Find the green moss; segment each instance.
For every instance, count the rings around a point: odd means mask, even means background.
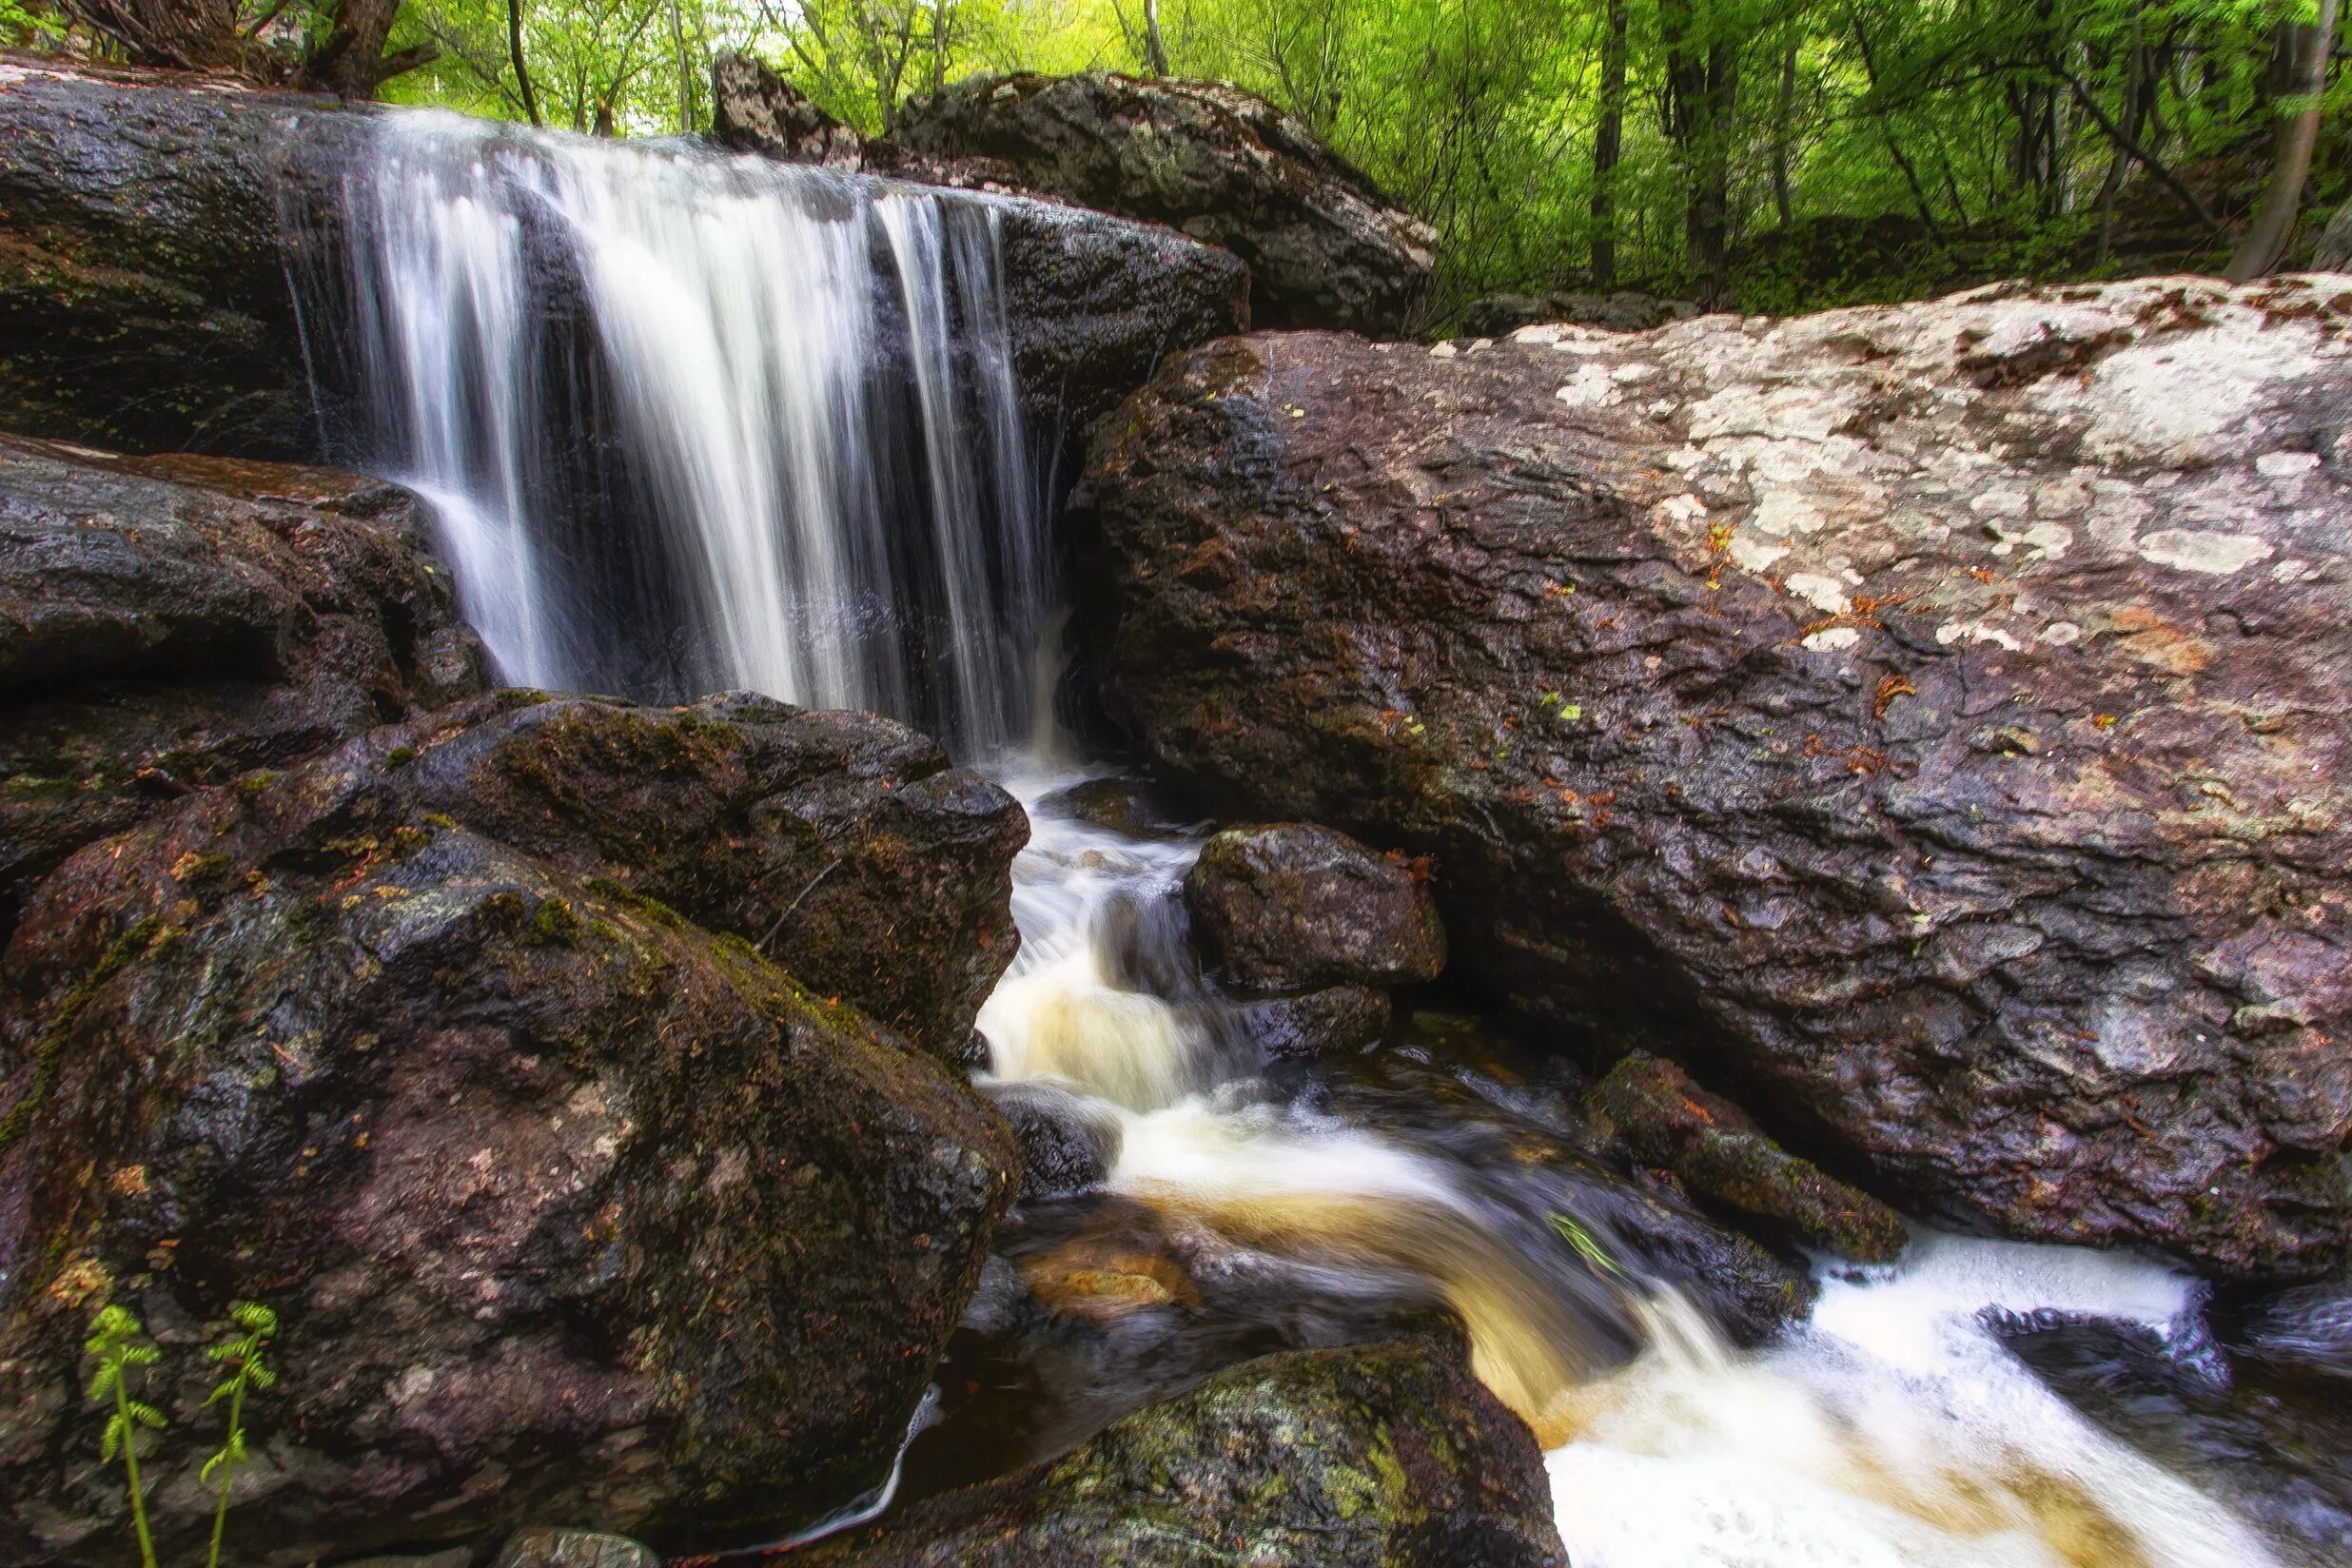
[[[386,756],[387,767],[394,768],[403,767],[415,759],[418,754],[416,748],[405,745],[394,748]]]
[[[105,983],[134,959],[159,945],[160,938],[167,929],[159,917],[150,915],[134,924],[106,951],[95,966],[68,990],[32,1049],[33,1073],[24,1094],[0,1122],[0,1155],[7,1154],[39,1112],[54,1086],[58,1056],[67,1034],[76,1018]]]
[[[663,930],[679,931],[692,931],[692,924],[666,903],[615,879],[601,876],[587,878],[581,885],[586,891],[619,905]]]
[[[258,769],[243,774],[233,781],[232,788],[241,800],[250,803],[256,801],[284,775],[277,770]]]
[[[527,940],[534,946],[569,948],[576,945],[583,925],[568,900],[559,895],[551,895],[541,901],[532,921]]]

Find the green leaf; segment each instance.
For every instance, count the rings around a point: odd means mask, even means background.
[[[278,1374],[263,1362],[257,1360],[250,1363],[248,1374],[253,1386],[265,1389],[274,1385],[278,1380]]]

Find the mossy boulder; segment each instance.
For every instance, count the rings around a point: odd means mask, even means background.
[[[286,766],[370,728],[480,691],[484,665],[473,635],[460,623],[449,575],[431,559],[414,497],[395,486],[326,470],[185,457],[131,459],[0,436],[0,939],[32,884],[83,844],[131,826],[163,803],[259,769]]]
[[[1070,1454],[1011,1477],[925,1501],[883,1525],[840,1536],[804,1555],[817,1568],[1232,1568],[1272,1564],[1346,1564],[1356,1568],[1566,1568],[1541,1458],[1532,1434],[1465,1370],[1460,1344],[1420,1335],[1375,1345],[1280,1354],[1238,1365],[1180,1397],[1126,1417]]]
[[[790,714],[721,718],[494,696],[430,722],[374,733],[274,779],[199,794],[66,863],[34,894],[0,969],[0,1561],[114,1565],[129,1550],[118,1477],[97,1466],[78,1378],[88,1314],[108,1297],[136,1310],[166,1349],[146,1391],[173,1420],[146,1454],[160,1548],[172,1558],[200,1548],[211,1503],[195,1472],[218,1434],[202,1351],[235,1299],[265,1300],[280,1312],[282,1382],[247,1406],[256,1463],[241,1478],[227,1535],[240,1563],[288,1564],[472,1539],[548,1518],[684,1543],[738,1527],[774,1532],[821,1517],[882,1478],[976,1277],[1019,1166],[1002,1125],[952,1071],[788,975],[741,935],[706,931],[506,795],[486,794],[478,813],[531,846],[469,822],[460,780],[567,723],[643,725],[646,748],[565,749],[592,800],[700,798],[696,746],[756,749],[761,726],[791,730]],[[857,747],[799,733],[801,787],[861,790]],[[1001,898],[1002,865],[965,868]],[[665,774],[661,735],[684,750]]]
[[[1184,886],[1196,931],[1225,980],[1252,991],[1286,991],[1343,985],[1382,986],[1433,980],[1446,962],[1445,935],[1427,887],[1426,866],[1382,856],[1343,833],[1303,822],[1227,829],[1208,840]]]

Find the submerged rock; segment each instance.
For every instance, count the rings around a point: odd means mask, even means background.
[[[1670,1171],[1690,1192],[1759,1223],[1781,1239],[1825,1249],[1864,1264],[1892,1262],[1903,1251],[1909,1237],[1902,1218],[1873,1198],[1823,1173],[1809,1162],[1791,1155],[1759,1130],[1739,1107],[1695,1085],[1678,1066],[1637,1051],[1619,1062],[1583,1102],[1592,1141],[1602,1151]]]
[[[662,1568],[662,1559],[646,1545],[629,1538],[582,1530],[536,1527],[519,1531],[510,1537],[492,1564],[492,1568]]]
[[[1388,336],[1401,332],[1430,284],[1437,237],[1426,225],[1397,207],[1301,123],[1254,96],[1223,84],[1135,78],[1093,70],[1062,77],[1025,74],[970,77],[903,106],[892,141],[918,159],[983,172],[1015,187],[1133,218],[1171,225],[1193,238],[1230,250],[1249,265],[1253,313],[1263,327],[1340,327]]]
[[[1097,555],[1087,615],[1108,701],[1173,777],[1232,814],[1314,818],[1431,855],[1460,970],[1573,1038],[1661,1028],[1813,1146],[1843,1150],[1905,1198],[2020,1238],[2160,1245],[2227,1276],[2311,1277],[2352,1255],[2352,1064],[2336,1041],[2352,1021],[2343,694],[2352,684],[2346,492],[2335,454],[2352,380],[2352,281],[2297,278],[2251,288],[2173,279],[2050,291],[2024,287],[1775,323],[1713,316],[1637,336],[1541,327],[1480,351],[1369,344],[1336,335],[1260,336],[1184,355],[1096,434],[1079,512]]]
[[[1232,1004],[1220,1014],[1222,1027],[1264,1062],[1308,1061],[1359,1050],[1378,1041],[1388,1028],[1393,1010],[1387,991],[1362,986],[1337,986],[1291,996],[1246,1000]]]
[[[366,729],[481,690],[484,665],[473,635],[459,623],[449,577],[427,554],[415,499],[397,487],[329,471],[187,458],[134,460],[0,436],[0,940],[32,885],[82,845],[131,826],[166,802],[260,767],[288,765]]]
[[[1339,985],[1398,985],[1434,980],[1446,961],[1445,934],[1427,887],[1426,871],[1376,853],[1343,833],[1303,822],[1225,830],[1208,840],[1184,884],[1195,929],[1225,978],[1248,990],[1285,991]]]
[[[1369,1568],[1566,1568],[1540,1455],[1528,1429],[1460,1366],[1459,1350],[1426,1335],[1372,1346],[1273,1355],[1225,1371],[1191,1392],[1122,1419],[1075,1452],[1020,1474],[918,1503],[885,1525],[849,1533],[800,1554],[821,1568],[979,1567],[1085,1568],[1114,1562],[1144,1568],[1254,1563],[1343,1563]]]
[[[1024,1172],[1018,1194],[1024,1202],[1072,1194],[1101,1186],[1116,1158],[1123,1139],[1115,1118],[1077,1093],[1050,1083],[1027,1081],[997,1081],[983,1085],[985,1094],[1009,1126],[1022,1152]]]
[[[488,1534],[548,1517],[676,1539],[819,1518],[882,1478],[978,1273],[1018,1166],[1003,1127],[955,1073],[797,983],[741,936],[698,928],[646,888],[665,887],[724,920],[744,892],[717,873],[715,796],[733,770],[790,772],[790,790],[729,797],[747,888],[797,831],[767,821],[795,799],[861,798],[872,785],[876,735],[920,776],[924,753],[910,738],[736,700],[677,715],[510,695],[361,737],[317,762],[199,795],[61,867],[29,902],[0,971],[0,1560],[109,1565],[124,1552],[122,1488],[92,1461],[80,1346],[91,1310],[109,1297],[133,1308],[166,1347],[144,1394],[173,1417],[145,1458],[161,1550],[185,1558],[208,1528],[212,1495],[193,1476],[217,1436],[202,1353],[233,1300],[263,1300],[281,1313],[280,1382],[246,1406],[255,1453],[228,1529],[247,1563],[286,1564]],[[897,810],[947,822],[916,900],[968,878],[935,929],[1004,895],[1004,865],[991,845],[958,847],[970,814],[951,794]],[[688,878],[630,838],[636,811],[675,820]],[[562,760],[562,793],[510,767],[515,759]]]

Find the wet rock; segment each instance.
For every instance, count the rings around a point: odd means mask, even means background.
[[[1362,986],[1337,986],[1294,996],[1259,999],[1233,1004],[1222,1017],[1223,1027],[1259,1059],[1265,1062],[1309,1061],[1360,1050],[1380,1040],[1390,1023],[1392,1005],[1387,991]]]
[[[1619,332],[1645,331],[1699,315],[1698,307],[1688,301],[1667,299],[1628,291],[1605,293],[1557,292],[1541,295],[1505,293],[1483,296],[1464,308],[1460,330],[1466,337],[1499,338],[1527,326],[1542,323],[1564,323]]]
[[[1039,803],[1043,809],[1063,811],[1081,822],[1131,837],[1149,839],[1170,839],[1182,836],[1193,823],[1144,781],[1121,776],[1088,779],[1046,797]]]
[[[313,459],[324,451],[288,276],[332,299],[343,285],[342,193],[346,173],[368,157],[383,108],[290,93],[243,90],[167,73],[87,72],[15,60],[0,67],[0,422],[24,433],[136,450],[197,449],[248,457]],[[1247,270],[1236,257],[1166,228],[1014,196],[973,196],[997,215],[1015,364],[1033,429],[1047,438],[1075,431],[1117,402],[1166,352],[1247,327]],[[311,321],[329,424],[345,421],[347,392],[317,316]],[[793,124],[790,105],[778,99],[779,125]]]
[[[1445,964],[1446,941],[1422,869],[1383,857],[1338,831],[1303,823],[1228,829],[1208,840],[1184,886],[1196,931],[1225,979],[1247,990],[1280,991],[1337,985],[1395,985],[1433,980]]]
[[[2261,1360],[2352,1380],[2352,1280],[2339,1279],[2282,1291],[2248,1312],[2239,1334],[2243,1353]]]
[[[1082,1096],[1050,1083],[1009,1081],[984,1084],[984,1092],[1007,1124],[1022,1152],[1024,1172],[1018,1194],[1023,1202],[1072,1194],[1102,1185],[1120,1148],[1121,1131],[1115,1120]]]
[[[477,1555],[470,1547],[459,1547],[441,1552],[419,1556],[382,1556],[360,1558],[335,1564],[333,1568],[473,1568]]]
[[[1859,1264],[1890,1263],[1901,1254],[1909,1239],[1901,1217],[1878,1201],[1786,1152],[1732,1103],[1700,1088],[1676,1065],[1637,1051],[1620,1061],[1584,1101],[1592,1143],[1606,1154],[1671,1171],[1688,1191],[1757,1223],[1781,1239],[1830,1251]]]
[[[428,555],[415,500],[398,487],[328,471],[189,458],[133,460],[0,436],[0,940],[32,885],[82,845],[133,825],[164,803],[259,768],[294,763],[363,730],[481,690],[484,665],[473,636],[460,624],[448,576]]]
[[[2352,1013],[2344,730],[2331,718],[2352,676],[2344,484],[2335,454],[2352,372],[2352,301],[2329,279],[2247,287],[2173,279],[2060,290],[2019,287],[1778,323],[1710,317],[1635,336],[1542,327],[1485,349],[1382,347],[1327,334],[1250,338],[1185,355],[1098,432],[1074,524],[1095,552],[1086,616],[1109,704],[1174,779],[1230,814],[1313,818],[1430,855],[1462,970],[1570,1039],[1662,1029],[1793,1134],[1858,1162],[1886,1192],[2019,1238],[2161,1245],[2222,1275],[2287,1279],[2323,1274],[2352,1254],[2352,1065],[2334,1044]]]
[[[721,702],[681,715],[510,696],[366,735],[286,774],[197,795],[66,863],[29,902],[0,970],[0,1559],[29,1564],[121,1561],[121,1487],[91,1462],[80,1346],[91,1310],[109,1296],[135,1309],[166,1347],[146,1394],[173,1417],[146,1456],[160,1549],[185,1560],[208,1528],[212,1495],[192,1479],[216,1436],[201,1349],[240,1297],[279,1310],[281,1382],[245,1408],[257,1461],[228,1526],[251,1562],[275,1566],[487,1535],[550,1517],[674,1539],[815,1519],[881,1479],[980,1269],[1017,1167],[1003,1127],[956,1074],[798,983],[739,935],[704,930],[626,878],[628,840],[602,847],[552,803],[678,800],[671,815],[690,837],[711,779],[797,745],[797,790],[859,796],[872,736],[821,740],[785,713]],[[608,776],[564,798],[488,782],[476,813],[461,786],[518,754]],[[639,876],[732,908],[716,881],[662,882],[650,865]],[[542,732],[573,724],[604,743],[545,751]],[[977,854],[965,873],[1001,894],[1002,862]],[[616,713],[647,733],[612,739]]]
[[[960,1059],[979,1007],[1019,949],[1010,911],[1009,868],[1029,831],[1017,802],[974,773],[951,768],[936,741],[871,713],[803,710],[742,692],[674,709],[638,708],[608,699],[505,696],[371,738],[366,751],[388,768],[347,807],[356,821],[429,811],[580,875],[614,877],[697,924],[746,942],[820,996],[848,1002],[943,1063]]]
[[[662,1568],[662,1558],[644,1544],[629,1538],[583,1530],[537,1527],[520,1531],[509,1538],[491,1568]]]
[[[1233,1562],[1351,1563],[1390,1568],[1450,1568],[1474,1561],[1491,1568],[1565,1568],[1539,1452],[1526,1427],[1462,1369],[1457,1349],[1425,1336],[1361,1348],[1295,1352],[1246,1362],[1173,1400],[1127,1417],[1071,1454],[1021,1474],[916,1504],[885,1526],[849,1533],[804,1554],[822,1568],[894,1568],[898,1565],[1072,1567],[1116,1561],[1139,1568]]]
[[[1339,327],[1389,336],[1401,332],[1429,284],[1437,238],[1427,225],[1393,205],[1300,122],[1249,94],[1223,84],[1133,78],[1095,70],[1058,78],[1032,74],[970,77],[903,107],[892,137],[915,158],[983,171],[1014,187],[1163,225],[1237,254],[1250,268],[1252,312],[1262,327]]]

